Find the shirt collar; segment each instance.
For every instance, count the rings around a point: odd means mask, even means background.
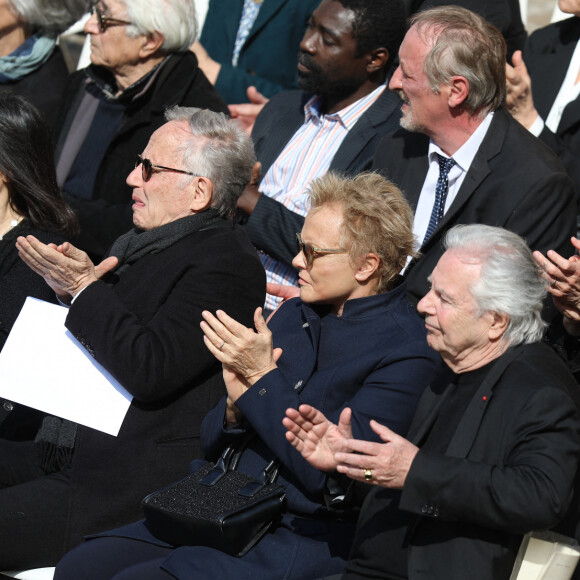
[[[494,113],[489,112],[474,132],[469,138],[452,156],[455,161],[457,166],[464,172],[468,171],[490,126]],[[437,160],[436,154],[438,154],[444,157],[450,157],[442,151],[439,146],[430,140],[429,147],[429,163]]]
[[[319,120],[323,118],[336,120],[342,124],[347,130],[351,130],[358,120],[362,111],[369,107],[382,94],[386,88],[386,83],[381,85],[367,95],[335,113],[323,115],[320,111],[322,104],[322,97],[314,94],[304,105],[305,122],[315,120]]]

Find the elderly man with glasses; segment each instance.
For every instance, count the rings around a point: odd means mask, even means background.
[[[109,257],[96,267],[82,251],[67,243],[57,247],[42,244],[32,236],[18,238],[17,246],[24,261],[45,279],[64,303],[71,303],[65,326],[83,345],[134,397],[117,438],[79,425],[76,429],[73,458],[65,469],[0,491],[0,570],[54,565],[66,551],[82,541],[82,536],[132,521],[140,516],[140,499],[184,474],[191,459],[202,455],[199,439],[201,420],[224,393],[221,366],[205,348],[199,324],[203,310],[226,309],[251,325],[253,310],[264,302],[266,276],[245,232],[230,219],[241,191],[250,179],[255,158],[250,138],[224,115],[200,109],[174,108],[166,113],[167,123],[154,132],[126,181],[132,189],[134,228],[114,243]]]
[[[227,113],[226,104],[198,67],[197,58],[188,50],[197,33],[194,0],[98,0],[91,7],[92,15],[84,26],[91,39],[91,66],[71,74],[56,130],[58,136],[56,156],[59,185],[80,218],[81,230],[78,246],[89,253],[92,259],[101,260],[113,241],[131,227],[131,190],[118,178],[130,172],[135,152],[143,150],[151,134],[164,123],[163,113],[166,108],[175,105],[197,107]]]

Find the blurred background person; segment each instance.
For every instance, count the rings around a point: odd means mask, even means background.
[[[281,523],[240,559],[212,549],[198,546],[172,548],[154,538],[142,522],[107,533],[82,545],[59,564],[55,578],[92,580],[117,577],[140,579],[161,577],[219,579],[232,577],[286,579],[314,578],[342,570],[352,539],[354,514],[345,512],[342,517],[333,517],[324,502],[325,474],[309,466],[286,442],[282,421],[287,407],[304,402],[321,405],[335,421],[346,405],[351,407],[354,433],[377,440],[369,426],[369,419],[380,417],[398,433],[405,433],[417,402],[435,368],[436,353],[428,349],[422,322],[406,299],[405,285],[398,274],[412,248],[412,212],[397,188],[379,175],[367,174],[350,179],[327,175],[312,182],[312,205],[299,238],[299,252],[293,261],[300,272],[300,297],[285,302],[271,319],[267,327],[258,308],[254,320],[256,332],[222,311],[202,313],[206,346],[223,363],[227,394],[205,418],[201,431],[207,459],[216,459],[230,443],[244,438],[252,429],[257,433],[242,456],[239,469],[256,477],[275,455],[280,461],[279,482],[287,487],[288,509]]]
[[[80,219],[81,231],[78,246],[97,260],[101,259],[114,240],[131,228],[131,189],[120,178],[132,169],[135,153],[144,149],[150,136],[164,121],[163,111],[172,105],[191,106],[227,113],[227,106],[198,67],[196,58],[188,49],[196,37],[195,0],[98,0],[92,7],[92,14],[85,26],[85,32],[91,35],[91,66],[71,74],[58,125],[59,134],[56,151],[58,183]]]
[[[258,92],[266,99],[283,90],[297,87],[297,76],[298,48],[311,14],[320,0],[210,0],[200,39],[191,47],[198,58],[200,67],[228,104],[246,103],[249,99],[247,88],[253,85],[256,90],[250,93],[256,100]]]
[[[520,123],[545,143],[559,156],[574,184],[577,197],[580,201],[580,62],[580,0],[557,0],[560,10],[573,17],[552,24],[534,32],[528,40],[522,55],[521,51],[515,53],[512,60],[513,67],[508,65],[506,107]]]
[[[18,236],[32,235],[43,242],[61,243],[75,235],[78,225],[75,215],[65,202],[56,184],[53,150],[49,129],[38,110],[24,97],[8,91],[0,92],[0,351],[4,345],[10,331],[28,296],[56,303],[54,292],[19,258],[15,243]],[[23,453],[22,446],[12,454],[8,446],[4,447],[0,464],[0,488],[39,473],[33,442],[45,414],[0,398],[0,438],[15,441],[30,441],[29,453]]]
[[[86,9],[86,0],[0,0],[0,91],[11,90],[27,97],[41,112],[51,127],[55,123],[63,95],[68,75],[67,66],[59,48],[56,44],[58,35],[65,30],[81,16]]]

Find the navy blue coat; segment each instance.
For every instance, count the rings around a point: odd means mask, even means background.
[[[319,316],[320,311],[294,299],[284,303],[270,322],[275,346],[284,349],[277,369],[267,374],[238,399],[237,406],[258,434],[244,454],[240,466],[241,471],[258,475],[275,454],[281,462],[279,482],[287,486],[288,510],[281,525],[241,559],[204,547],[182,547],[174,550],[162,566],[177,578],[220,578],[233,576],[251,579],[313,578],[341,571],[349,549],[353,531],[351,523],[338,521],[329,514],[323,498],[326,475],[312,467],[287,443],[282,422],[286,409],[306,403],[316,406],[334,423],[344,407],[349,406],[353,409],[353,433],[356,438],[378,440],[368,423],[372,417],[402,434],[408,430],[417,402],[441,359],[426,344],[424,325],[406,299],[406,286],[402,284],[390,292],[346,302],[341,318],[330,314]],[[206,417],[202,426],[202,442],[208,458],[215,459],[230,441],[244,434],[245,428],[224,429],[225,397]],[[137,538],[160,546],[167,545],[152,537],[141,522],[112,532],[107,535]]]

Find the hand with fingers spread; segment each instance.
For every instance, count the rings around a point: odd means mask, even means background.
[[[351,408],[346,408],[342,411],[337,425],[328,420],[322,412],[309,405],[303,404],[297,409],[287,409],[283,424],[288,430],[286,438],[312,466],[322,471],[334,471],[338,465],[334,453],[347,450],[346,441],[352,437],[351,422]]]
[[[354,439],[350,439],[345,442],[346,452],[336,452],[337,471],[355,480],[395,489],[402,489],[413,461],[419,450],[416,446],[390,429],[374,421],[370,421],[371,427],[384,443],[378,443]]]
[[[573,334],[578,334],[580,330],[580,256],[574,255],[567,259],[550,249],[545,257],[539,250],[533,253],[534,258],[543,270],[543,275],[548,284],[548,291],[552,295],[555,306],[563,313],[566,329]],[[575,249],[580,250],[580,240],[574,237],[570,239]]]
[[[212,354],[228,369],[239,375],[236,392],[228,393],[234,402],[242,393],[266,374],[276,368],[276,362],[281,353],[281,349],[273,349],[272,342],[272,336],[262,315],[262,308],[258,307],[254,314],[255,331],[242,325],[220,310],[214,315],[207,311],[201,313],[204,319],[201,323],[201,327],[205,335],[204,342]]]
[[[251,86],[246,90],[249,103],[233,104],[228,106],[232,118],[240,122],[246,132],[251,135],[253,127],[257,117],[269,99],[257,90],[255,86]]]
[[[96,281],[117,265],[118,260],[114,257],[107,258],[97,266],[93,264],[87,254],[67,242],[59,246],[52,244],[44,244],[32,235],[25,237],[18,237],[16,245],[21,259],[34,271],[44,278],[47,283],[63,301],[75,296],[88,285]]]

